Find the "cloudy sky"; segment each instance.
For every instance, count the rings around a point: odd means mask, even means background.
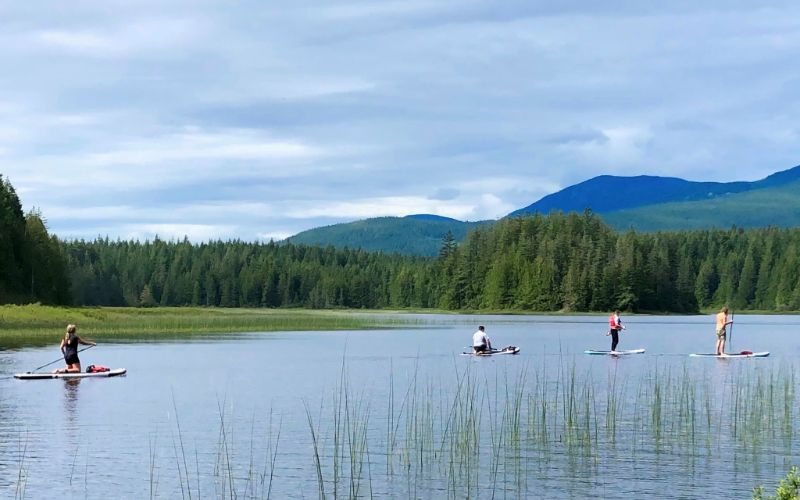
[[[311,227],[375,216],[432,213],[468,220],[497,218],[570,184],[604,173],[669,175],[698,180],[754,180],[800,163],[800,1],[678,1],[510,0],[251,1],[79,0],[46,3],[0,0],[0,173],[15,185],[26,209],[40,207],[51,230],[62,237],[183,238],[201,241],[211,238],[279,239]]]

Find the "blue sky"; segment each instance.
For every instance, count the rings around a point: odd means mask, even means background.
[[[0,0],[0,172],[16,186],[26,208],[40,207],[51,230],[62,237],[165,238],[265,240],[284,237],[312,227],[375,216],[432,213],[468,220],[497,218],[568,185],[600,174],[677,176],[695,180],[754,180],[800,163],[800,3],[795,1],[717,2],[415,0],[363,2],[291,1],[82,1],[41,3]]]

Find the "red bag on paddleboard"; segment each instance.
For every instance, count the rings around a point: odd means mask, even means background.
[[[110,371],[110,368],[104,366],[98,365],[91,365],[87,368],[86,372],[89,373],[93,373],[106,372]]]

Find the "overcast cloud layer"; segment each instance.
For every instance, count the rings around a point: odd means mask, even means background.
[[[198,242],[212,238],[279,239],[311,227],[375,216],[432,213],[468,220],[497,218],[568,185],[603,173],[670,175],[696,180],[752,180],[800,164],[800,2],[717,2],[413,0],[364,2],[82,1],[42,3],[0,0],[0,172],[16,186],[26,208],[40,207],[54,233],[64,237],[189,238]]]

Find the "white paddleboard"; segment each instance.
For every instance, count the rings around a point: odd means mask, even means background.
[[[521,351],[519,347],[515,347],[512,349],[507,349],[487,351],[479,354],[472,352],[462,352],[461,355],[488,356],[506,354],[517,354]]]
[[[81,372],[79,373],[19,373],[14,375],[15,378],[25,380],[50,379],[74,379],[85,378],[106,377],[110,377],[122,375],[126,373],[125,367],[104,372],[86,373]]]
[[[770,354],[768,351],[758,352],[743,351],[738,353],[732,353],[720,355],[713,353],[693,353],[688,356],[695,357],[707,357],[723,359],[732,358],[744,358],[761,357],[765,357]]]
[[[616,356],[634,354],[641,354],[645,352],[644,347],[639,349],[626,350],[616,351],[592,350],[585,350],[584,353],[591,355],[607,355]]]

